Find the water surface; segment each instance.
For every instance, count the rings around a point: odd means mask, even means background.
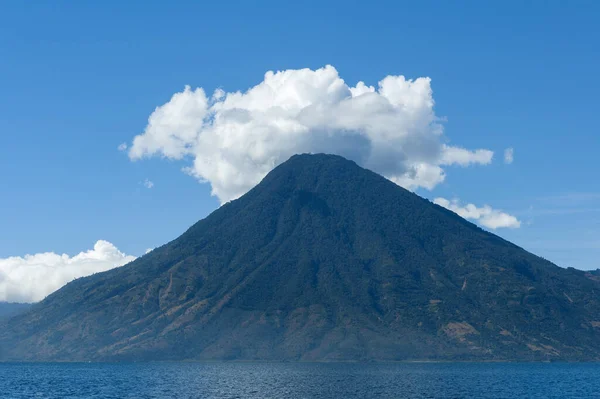
[[[0,397],[13,398],[295,398],[557,398],[600,398],[600,364],[520,364],[478,363],[385,363],[381,364],[329,363],[134,363],[126,364],[80,363],[39,363],[35,364],[0,364]]]

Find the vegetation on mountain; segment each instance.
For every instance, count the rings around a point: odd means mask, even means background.
[[[227,203],[173,241],[123,267],[76,280],[9,321],[0,332],[0,360],[152,360],[217,359],[319,361],[342,360],[600,360],[600,282],[589,272],[560,268],[365,169],[337,155],[296,155],[267,175],[262,182],[240,199]]]

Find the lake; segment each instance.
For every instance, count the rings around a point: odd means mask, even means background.
[[[470,363],[210,363],[40,363],[20,364],[0,364],[0,397],[5,398],[317,398],[532,398],[600,398],[600,364],[584,364]]]

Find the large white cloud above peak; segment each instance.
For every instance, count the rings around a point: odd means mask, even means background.
[[[407,79],[403,76],[387,76],[375,87],[359,82],[353,87],[346,84],[333,66],[327,66],[316,70],[304,69],[265,73],[263,81],[243,92],[225,92],[219,88],[209,97],[202,88],[192,89],[187,87],[153,112],[143,133],[135,137],[128,153],[133,160],[157,154],[172,159],[192,158],[193,162],[185,171],[203,182],[210,182],[214,194],[223,202],[239,197],[260,181],[270,170],[296,153],[334,153],[347,157],[409,189],[423,188],[431,189],[445,179],[444,167],[450,165],[489,164],[494,153],[481,149],[473,151],[447,145],[440,119],[434,114],[434,102],[429,78]]]
[[[65,254],[61,255],[51,252],[0,259],[0,301],[17,302],[36,302],[41,300],[74,279],[115,268],[135,260],[134,256],[127,255],[121,252],[110,242],[98,240],[92,249],[71,257]]]

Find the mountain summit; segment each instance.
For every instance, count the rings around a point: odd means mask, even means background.
[[[589,273],[557,266],[473,225],[456,215],[337,155],[296,155],[272,171],[256,187],[237,200],[227,203],[175,240],[118,269],[75,280],[24,313],[9,320],[0,333],[0,360],[165,360],[202,359],[285,360],[457,360],[600,360],[600,281]]]

